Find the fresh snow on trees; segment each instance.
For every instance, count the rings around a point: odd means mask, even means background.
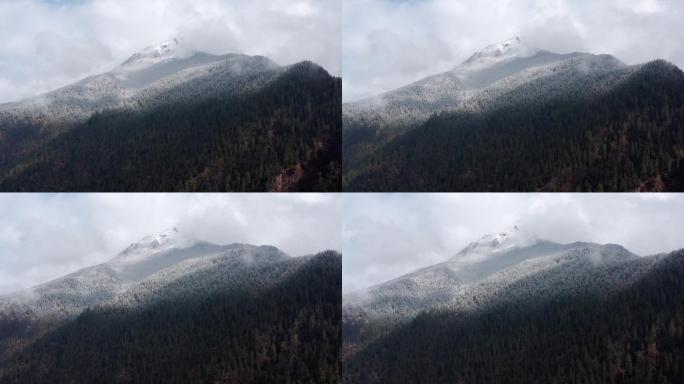
[[[0,189],[7,191],[48,191],[63,190],[96,191],[337,191],[341,188],[341,80],[309,60],[281,67],[266,57],[237,54],[213,55],[184,48],[180,42],[172,40],[136,54],[110,72],[93,76],[49,93],[18,102],[0,105]]]
[[[153,236],[148,236],[133,244],[107,262],[80,270],[68,275],[23,291],[0,297],[0,317],[13,313],[21,313],[30,318],[70,318],[88,309],[99,307],[133,307],[161,299],[174,298],[180,295],[185,297],[204,296],[219,291],[227,291],[242,284],[244,279],[263,280],[261,286],[265,288],[276,283],[307,261],[309,257],[291,258],[275,247],[240,244],[218,245],[191,240],[175,228]]]
[[[110,72],[89,77],[78,82],[48,93],[17,102],[0,104],[0,128],[13,122],[38,123],[46,124],[71,123],[84,120],[98,112],[117,109],[138,109],[168,101],[172,97],[176,100],[193,97],[202,92],[213,94],[219,91],[237,93],[260,88],[286,70],[265,57],[230,54],[217,56],[189,49],[181,45],[177,38],[136,53]]]
[[[472,243],[445,262],[419,270],[357,292],[348,293],[343,296],[343,319],[348,330],[354,329],[362,335],[358,337],[350,337],[350,344],[364,345],[397,326],[411,322],[415,317],[424,312],[471,313],[485,310],[500,303],[519,303],[532,304],[556,297],[581,294],[610,295],[629,286],[650,270],[661,260],[659,256],[640,258],[619,245],[609,244],[605,245],[581,242],[561,244],[539,239],[516,226],[494,234],[487,235]]]
[[[403,87],[363,100],[343,104],[343,123],[345,128],[352,129],[358,127],[372,126],[379,129],[424,123],[430,116],[444,112],[465,111],[483,111],[500,105],[520,102],[520,96],[532,101],[540,94],[572,92],[586,92],[599,93],[609,89],[634,70],[610,55],[596,55],[581,53],[559,54],[530,47],[517,37],[489,47],[473,55],[459,66],[445,73],[433,75]],[[566,85],[585,77],[590,89],[566,89]],[[506,93],[521,87],[518,97],[511,99]],[[601,77],[611,72],[610,79],[596,83]]]

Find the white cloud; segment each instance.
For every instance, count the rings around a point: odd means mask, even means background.
[[[618,6],[636,13],[653,14],[662,12],[666,10],[665,4],[657,0],[622,0],[618,2]]]
[[[264,55],[283,65],[305,60],[315,61],[335,75],[340,75],[341,13],[341,0],[197,0],[78,0],[52,1],[30,0],[0,1],[0,79],[0,102],[13,101],[52,90],[91,75],[108,71],[145,47],[176,36],[191,47],[214,54],[239,53]]]
[[[578,241],[621,244],[634,253],[644,256],[684,248],[684,239],[681,235],[681,217],[684,210],[684,197],[677,194],[413,194],[346,194],[343,198],[344,209],[343,244],[343,290],[347,292],[379,283],[426,266],[435,264],[446,260],[483,235],[496,232],[510,226],[519,225],[540,238],[563,243]]]
[[[140,238],[177,226],[190,237],[219,244],[242,243],[275,245],[292,256],[300,256],[328,249],[341,250],[341,200],[337,195],[299,194],[29,194],[1,194],[0,199],[0,215],[3,219],[0,228],[0,293],[28,287],[107,260]]]
[[[466,0],[346,0],[343,9],[343,70],[344,100],[349,101],[391,90],[430,75],[452,69],[472,54],[486,46],[519,35],[534,46],[560,53],[576,51],[612,54],[630,65],[662,57],[684,68],[684,47],[677,32],[684,21],[684,2],[676,0],[610,0],[602,1],[580,0],[494,0],[488,1]]]

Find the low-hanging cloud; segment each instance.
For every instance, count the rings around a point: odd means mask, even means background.
[[[134,53],[147,47],[177,36],[186,46],[213,54],[240,53],[266,56],[283,65],[305,60],[314,60],[336,76],[340,74],[341,0],[161,0],[14,0],[0,2],[0,77],[0,102],[14,101],[53,90],[88,76],[110,70]]]
[[[218,244],[241,243],[276,246],[291,256],[300,256],[328,249],[341,250],[341,200],[336,194],[125,194],[0,194],[0,215],[2,222],[0,229],[0,294],[32,286],[88,266],[108,260],[132,243],[146,236],[155,234],[177,226],[186,237]]]
[[[563,243],[582,241],[620,244],[636,254],[643,256],[684,248],[684,239],[681,235],[681,217],[684,210],[684,197],[677,194],[348,194],[343,197],[344,210],[343,243],[343,291],[348,292],[386,281],[417,269],[445,261],[482,236],[516,225],[540,238]]]
[[[666,59],[684,68],[684,46],[677,32],[684,21],[684,2],[677,0],[607,0],[603,1],[581,0],[405,0],[346,0],[343,9],[343,69],[344,101],[352,101],[399,87],[429,75],[452,69],[472,54],[486,46],[518,35],[534,46],[560,53],[577,51],[612,54],[628,64],[636,64],[659,58]]]

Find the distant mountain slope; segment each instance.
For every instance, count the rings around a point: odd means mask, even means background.
[[[125,250],[107,262],[80,270],[68,275],[11,295],[0,296],[0,317],[4,305],[21,306],[35,318],[49,317],[58,319],[69,318],[80,313],[89,308],[107,305],[135,306],[143,302],[143,298],[151,296],[154,291],[183,278],[188,274],[218,268],[222,265],[226,270],[220,275],[221,281],[215,282],[220,285],[233,284],[232,279],[239,279],[244,268],[259,264],[267,264],[290,259],[283,252],[272,246],[256,246],[245,244],[218,245],[188,240],[175,228],[160,234],[147,237],[131,245]],[[185,286],[181,284],[179,291],[186,293],[192,289],[205,289],[205,285],[195,283]],[[135,298],[131,298],[130,292],[136,292]],[[204,280],[201,284],[208,284],[209,280]]]
[[[343,111],[345,128],[352,129],[367,126],[382,130],[400,126],[423,123],[432,115],[450,111],[465,110],[476,111],[489,108],[490,101],[506,91],[534,80],[551,79],[560,75],[568,81],[585,76],[594,76],[620,69],[625,69],[626,65],[610,55],[593,55],[584,53],[558,54],[526,46],[518,37],[502,43],[498,46],[490,46],[476,53],[463,63],[452,70],[441,74],[433,75],[403,87],[366,99],[345,104]]]
[[[579,295],[609,296],[629,287],[651,270],[659,261],[658,257],[639,257],[618,245],[603,245],[588,243],[559,244],[534,238],[515,227],[494,235],[489,235],[471,244],[448,261],[416,271],[370,288],[343,296],[343,326],[345,337],[344,358],[350,358],[378,340],[411,321],[421,314],[441,311],[457,314],[478,313],[500,305],[515,303],[527,305],[553,299],[557,297]]]
[[[341,298],[341,255],[331,251],[293,259],[274,247],[243,244],[217,245],[191,240],[175,229],[138,241],[107,262],[87,268],[30,289],[0,297],[0,383],[53,382],[185,382],[189,380],[231,382],[268,382],[306,377],[306,382],[333,383],[340,381],[339,361]]]
[[[61,122],[83,121],[94,113],[117,108],[134,106],[148,94],[162,91],[172,85],[178,85],[194,79],[205,77],[212,72],[222,69],[224,80],[233,79],[249,74],[254,74],[280,68],[277,64],[264,57],[233,54],[217,56],[185,48],[176,38],[152,47],[148,47],[132,56],[123,63],[112,70],[103,74],[95,75],[48,93],[16,102],[0,104],[0,127],[5,128],[13,122],[21,120],[46,127]],[[230,86],[224,81],[222,86]]]
[[[626,66],[612,56],[577,53],[563,55],[527,48],[517,48],[498,54],[500,48],[493,48],[447,73],[434,76],[375,98],[343,105],[343,125],[344,189],[354,191],[466,191],[607,190],[620,191],[643,190],[679,190],[683,183],[680,161],[683,155],[682,121],[684,77],[678,68],[661,61],[635,66]]]
[[[0,362],[0,383],[52,382],[57,383],[86,382],[94,383],[127,382],[201,383],[210,382],[241,383],[276,382],[338,383],[341,373],[338,355],[341,341],[340,322],[341,261],[339,253],[327,252],[303,258],[287,259],[267,264],[259,263],[242,270],[242,281],[233,287],[223,285],[210,294],[181,295],[176,286],[169,286],[175,295],[164,294],[157,300],[139,309],[123,307],[108,307],[90,310],[43,337],[5,362]],[[195,271],[186,275],[182,284],[206,284],[207,273],[219,275],[226,271],[218,270]]]
[[[543,300],[503,302],[482,312],[468,313],[439,312],[422,314],[409,323],[377,341],[345,362],[343,383],[378,383],[569,383],[575,382],[598,383],[679,383],[684,375],[684,250],[655,257],[652,267],[626,288],[608,296],[596,290],[547,297]],[[587,279],[583,284],[589,288],[599,280]],[[532,276],[526,281],[533,282],[536,278]]]
[[[47,94],[19,102],[0,105],[0,189],[20,191],[155,191],[181,191],[204,190],[221,191],[312,190],[323,191],[340,190],[341,134],[340,120],[341,83],[310,61],[282,67],[264,57],[232,54],[219,56],[188,50],[173,40],[137,53],[111,72],[94,76]]]

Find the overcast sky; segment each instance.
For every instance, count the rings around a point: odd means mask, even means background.
[[[635,64],[662,57],[684,68],[684,47],[681,27],[684,23],[684,1],[678,0],[388,0],[345,0],[343,11],[343,97],[346,102],[400,87],[429,75],[450,70],[487,45],[518,36],[527,41],[530,45],[560,53],[576,51],[612,54],[628,64]]]
[[[260,245],[274,245],[292,256],[300,256],[328,249],[341,250],[341,198],[335,194],[125,194],[0,194],[0,294],[31,286],[110,259],[132,243],[176,226],[189,237],[218,244],[238,242]]]
[[[136,52],[174,37],[179,38],[184,45],[213,54],[239,53],[264,55],[283,65],[305,60],[315,61],[335,75],[340,76],[341,45],[341,0],[37,0],[0,0],[0,102],[14,101],[56,89],[90,75],[108,71]]]
[[[684,214],[684,195],[680,194],[345,194],[343,198],[344,215],[343,238],[343,290],[347,292],[383,282],[420,268],[445,261],[469,244],[486,234],[495,233],[514,225],[543,239],[564,243],[579,241],[620,244],[636,254],[643,256],[684,248],[684,237],[682,233],[682,218]]]

